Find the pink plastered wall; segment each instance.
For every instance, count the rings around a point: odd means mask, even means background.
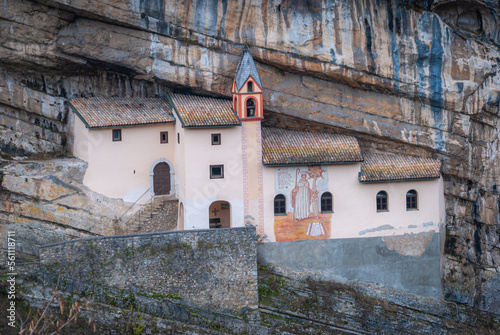
[[[198,128],[192,129],[184,128],[184,147],[185,163],[178,165],[176,169],[183,169],[185,174],[185,185],[182,189],[182,199],[184,210],[184,229],[209,229],[209,209],[211,204],[216,201],[229,201],[231,213],[231,227],[244,227],[243,214],[243,179],[241,133],[241,127],[222,127],[220,128]],[[210,179],[210,165],[224,165],[224,179]],[[221,134],[221,145],[212,145],[211,134]]]
[[[88,167],[84,177],[84,184],[94,191],[112,198],[122,198],[127,201],[133,202],[151,187],[151,178],[150,173],[155,163],[162,160],[170,162],[173,167],[175,163],[175,129],[173,124],[154,125],[97,129],[87,129],[80,119],[76,116],[75,123],[74,155],[88,163]],[[121,129],[122,141],[112,141],[112,129]],[[168,131],[168,143],[160,143],[160,132]]]
[[[277,193],[275,188],[276,174],[276,167],[264,167],[264,232],[268,242],[274,242],[287,235],[282,229],[290,229],[289,237],[291,241],[301,235],[303,239],[340,238],[357,238],[381,236],[391,236],[417,233],[431,231],[439,232],[440,225],[444,223],[444,209],[443,186],[441,178],[431,180],[373,183],[361,183],[357,180],[361,164],[340,164],[338,165],[321,165],[328,175],[328,191],[332,193],[333,199],[333,213],[320,216],[318,220],[310,219],[311,222],[320,222],[322,218],[329,217],[329,227],[323,222],[326,234],[312,237],[306,235],[308,224],[301,224],[301,220],[293,224],[290,213],[287,226],[281,224],[288,219],[274,215],[274,198]],[[384,212],[377,212],[376,205],[376,194],[382,190],[388,193],[389,202],[388,211]],[[406,210],[406,192],[412,189],[416,190],[418,194],[418,210]],[[287,211],[291,211],[291,199],[287,198]],[[301,229],[305,232],[293,233],[295,229]]]

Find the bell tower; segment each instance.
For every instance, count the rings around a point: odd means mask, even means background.
[[[264,216],[263,201],[263,173],[261,139],[261,121],[263,118],[263,90],[260,77],[247,44],[245,45],[239,62],[237,68],[232,87],[233,107],[239,118],[242,122],[241,131],[243,178],[243,192],[244,220],[246,225],[250,224],[256,227],[261,241],[264,239],[264,224],[263,220]]]
[[[263,92],[261,80],[247,44],[245,44],[240,60],[238,64],[232,87],[233,107],[238,116],[242,122],[247,121],[257,121],[263,119]]]

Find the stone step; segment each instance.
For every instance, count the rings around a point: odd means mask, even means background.
[[[127,222],[128,230],[130,232],[136,232],[141,230],[144,226],[149,224],[156,215],[159,214],[159,211],[167,207],[169,202],[176,202],[179,200],[174,197],[170,196],[163,196],[159,197],[155,197],[151,203],[144,204],[142,208],[131,216]]]
[[[153,213],[150,211],[144,211],[140,213],[140,216],[138,213],[136,217],[146,217],[151,215]]]
[[[152,205],[146,205],[144,208],[144,209],[151,210],[152,207],[153,209],[163,207],[163,205],[159,204],[161,205],[156,205],[150,206]]]

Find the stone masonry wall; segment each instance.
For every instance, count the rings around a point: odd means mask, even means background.
[[[148,234],[90,238],[48,245],[40,247],[41,268],[43,272],[56,274],[65,278],[112,289],[127,291],[139,296],[163,297],[179,299],[216,310],[240,310],[244,308],[256,308],[258,304],[257,273],[257,256],[256,235],[254,227],[225,229],[154,233]]]
[[[162,206],[155,210],[155,214],[150,221],[143,224],[140,229],[140,233],[145,233],[159,231],[168,231],[175,230],[177,226],[178,202],[177,200],[173,201],[166,201]]]

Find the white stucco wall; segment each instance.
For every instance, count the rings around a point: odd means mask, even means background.
[[[185,128],[184,133],[185,177],[185,185],[183,199],[185,212],[184,229],[209,229],[209,207],[212,202],[222,200],[230,203],[232,227],[244,227],[243,212],[243,183],[241,149],[241,127],[230,127],[226,128]],[[219,165],[224,164],[224,179],[210,179],[210,165]],[[221,145],[211,145],[211,134],[221,133]]]
[[[333,197],[333,212],[331,222],[331,238],[357,238],[381,236],[403,235],[409,233],[416,233],[433,230],[438,232],[440,223],[444,222],[444,209],[443,184],[441,179],[415,181],[372,183],[361,183],[357,180],[361,164],[345,164],[341,165],[325,165],[321,166],[328,172],[329,189]],[[276,241],[274,227],[275,167],[264,167],[264,231],[270,243]],[[376,212],[376,194],[383,190],[388,193],[389,211],[385,212]],[[411,189],[418,191],[418,210],[406,210],[406,192]]]
[[[75,134],[74,155],[88,162],[88,168],[84,177],[84,184],[94,191],[112,198],[122,198],[126,201],[134,202],[151,187],[150,171],[154,163],[159,160],[168,160],[174,167],[175,133],[175,129],[173,124],[126,127],[118,127],[113,129],[122,129],[122,141],[112,141],[112,132],[112,128],[98,129],[86,129],[81,120],[76,116],[75,121]],[[160,143],[160,133],[164,131],[168,131],[168,143],[164,144]],[[149,191],[141,198],[141,202],[149,199]]]

